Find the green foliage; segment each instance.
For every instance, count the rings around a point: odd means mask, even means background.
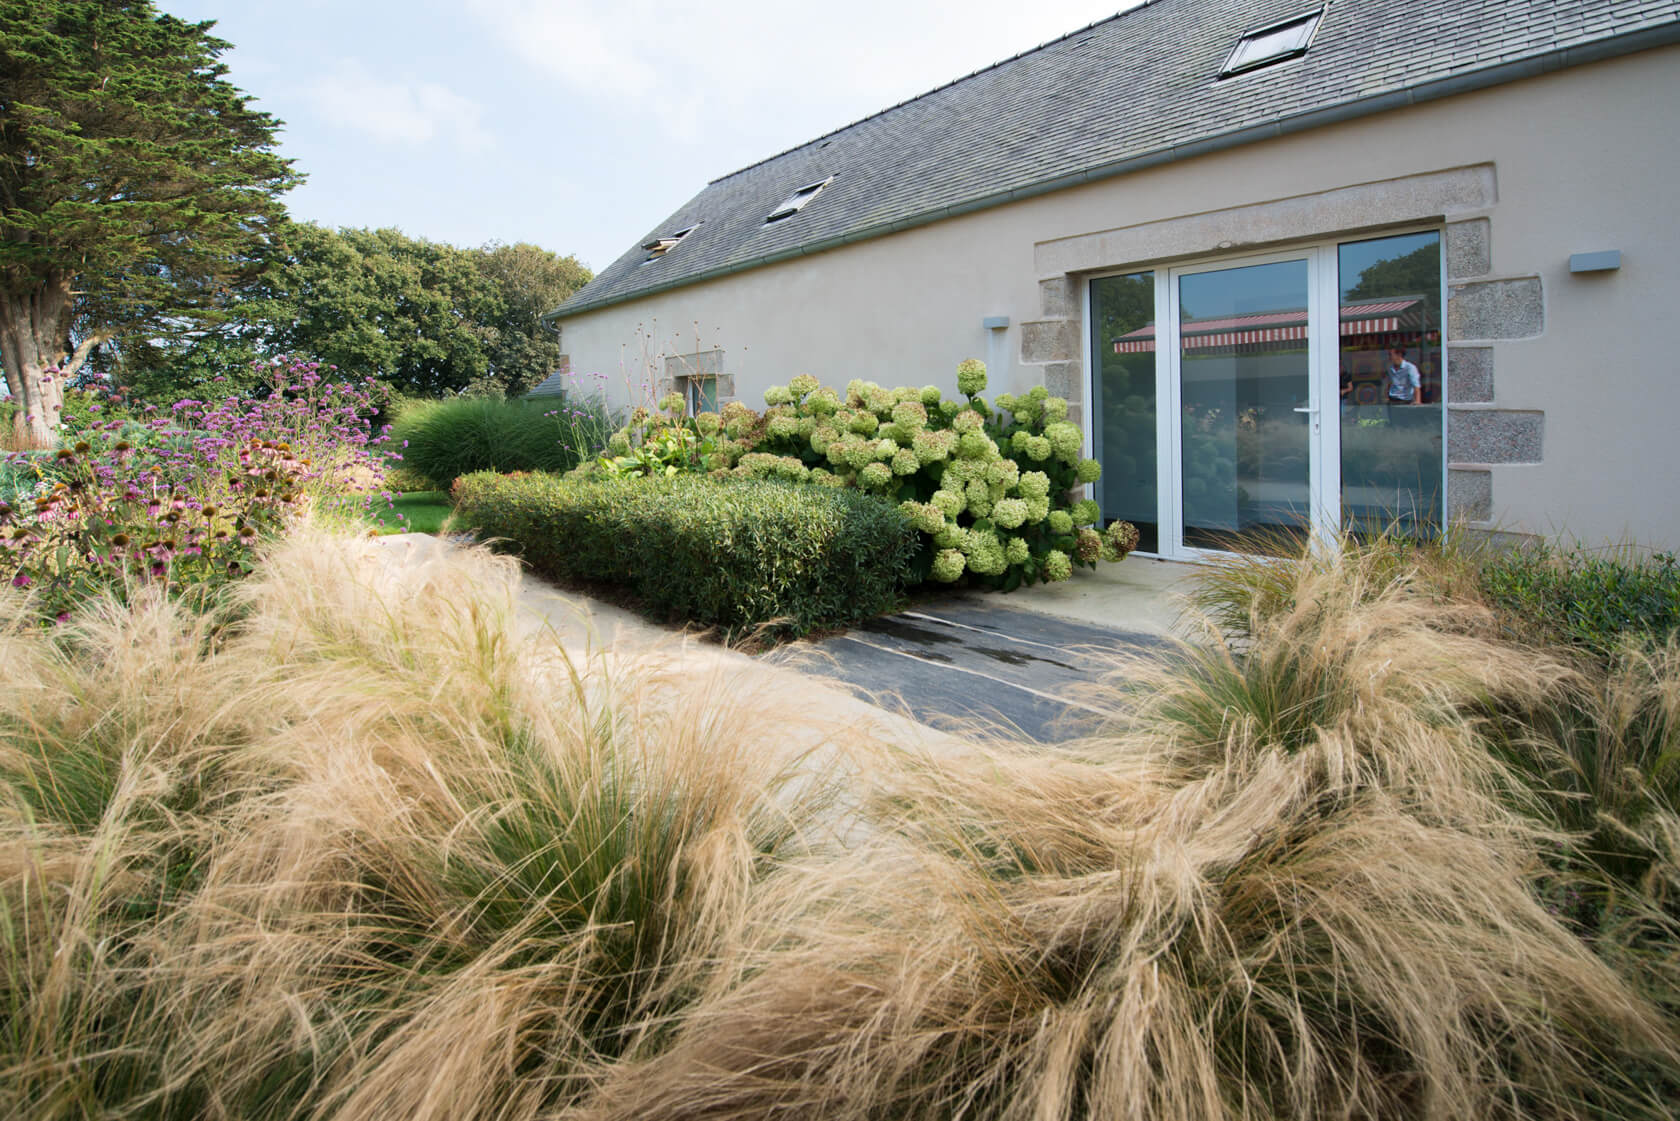
[[[619,480],[539,475],[512,477],[485,473],[466,476],[455,484],[456,523],[510,543],[538,573],[562,580],[615,584],[629,588],[654,615],[738,631],[762,627],[770,634],[796,636],[814,628],[847,625],[893,608],[904,586],[917,548],[917,536],[902,514],[889,504],[857,492],[751,479],[717,479],[684,475]]]
[[[1658,553],[1646,558],[1623,554],[1590,552],[1579,548],[1565,550],[1541,545],[1508,552],[1493,558],[1481,568],[1481,587],[1493,604],[1525,627],[1536,627],[1548,637],[1604,655],[1612,653],[1629,635],[1661,641],[1680,630],[1680,564],[1673,553]]]
[[[5,0],[0,5],[0,167],[0,335],[8,384],[47,432],[58,392],[40,380],[73,328],[87,346],[136,328],[155,333],[218,314],[228,291],[257,269],[272,226],[284,217],[279,197],[297,178],[275,151],[277,120],[248,106],[246,97],[227,81],[218,57],[229,45],[209,35],[210,23],[187,23],[157,12],[149,2],[111,3],[100,0]],[[66,372],[72,372],[88,352],[81,350]]]
[[[767,410],[761,415],[738,403],[690,419],[679,395],[662,400],[658,413],[639,408],[608,443],[608,454],[593,470],[610,474],[668,474],[704,471],[859,489],[897,504],[924,538],[913,578],[950,583],[966,577],[981,586],[1011,591],[1024,584],[1069,579],[1075,565],[1093,567],[1099,559],[1120,560],[1137,544],[1136,528],[1119,521],[1102,533],[1091,527],[1101,516],[1095,501],[1074,499],[1075,489],[1100,477],[1098,462],[1082,457],[1082,432],[1066,420],[1068,404],[1039,387],[1019,397],[1003,394],[992,408],[980,395],[987,383],[984,364],[970,358],[958,366],[957,381],[967,401],[947,400],[936,387],[885,389],[873,382],[852,381],[843,396],[806,374],[766,391]]]
[[[573,404],[551,399],[509,401],[495,398],[457,398],[412,404],[398,418],[391,431],[391,447],[403,465],[441,489],[460,476],[480,471],[567,471],[600,448],[611,425],[600,403]]]

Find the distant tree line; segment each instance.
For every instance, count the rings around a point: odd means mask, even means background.
[[[252,379],[248,363],[286,352],[375,377],[404,394],[437,395],[466,390],[518,393],[553,370],[559,350],[537,317],[590,279],[581,263],[525,243],[469,249],[409,237],[394,229],[337,231],[291,221],[280,199],[302,176],[277,150],[278,119],[252,108],[218,59],[231,45],[211,35],[212,22],[189,23],[157,11],[148,0],[0,0],[0,366],[22,436],[50,441],[67,382],[97,372],[151,398]]]

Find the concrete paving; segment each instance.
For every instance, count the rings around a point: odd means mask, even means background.
[[[868,621],[841,634],[778,649],[763,660],[792,666],[845,683],[859,697],[937,730],[1000,727],[1010,734],[1051,743],[1075,734],[1098,712],[1079,700],[1079,693],[1100,671],[1119,657],[1158,654],[1169,646],[1169,635],[1158,630],[1124,630],[1002,602],[998,596],[962,596],[921,604],[916,609]]]
[[[966,750],[964,733],[981,724],[1050,743],[1075,732],[1090,711],[1076,696],[1103,663],[1117,655],[1159,652],[1181,628],[1177,602],[1192,567],[1131,557],[1123,563],[1077,572],[1071,581],[1021,590],[1007,596],[970,593],[924,599],[905,612],[871,621],[840,635],[786,645],[760,657],[746,655],[581,594],[563,591],[527,573],[522,579],[517,601],[526,628],[548,632],[579,665],[654,667],[772,707],[787,706],[790,727],[833,729],[912,751],[948,754]],[[425,535],[403,534],[376,539],[392,562],[415,563],[449,544]]]

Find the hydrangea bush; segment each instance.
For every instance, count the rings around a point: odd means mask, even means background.
[[[1098,503],[1075,494],[1100,476],[1100,464],[1082,455],[1083,433],[1067,419],[1068,403],[1038,387],[1021,396],[1001,395],[992,406],[985,400],[986,366],[971,358],[956,370],[960,398],[946,398],[937,387],[889,389],[856,379],[841,394],[805,374],[767,390],[763,414],[733,402],[718,412],[688,417],[680,394],[661,400],[657,412],[639,408],[609,442],[607,456],[591,470],[611,474],[667,474],[683,471],[722,472],[858,488],[897,504],[926,539],[917,577],[950,583],[963,578],[1008,591],[1024,584],[1068,579],[1075,567],[1122,559],[1137,543],[1136,529],[1123,521],[1098,532]]]
[[[289,516],[306,509],[357,514],[378,490],[382,458],[375,450],[385,437],[371,429],[378,390],[368,382],[337,380],[315,363],[286,363],[275,368],[277,386],[263,399],[230,397],[216,403],[185,399],[164,410],[148,406],[141,419],[90,422],[68,445],[50,453],[15,453],[4,464],[10,481],[0,496],[0,581],[30,591],[47,617],[61,617],[82,600],[107,589],[121,592],[138,583],[160,583],[171,593],[192,589],[210,592],[249,571],[257,542],[277,531]]]

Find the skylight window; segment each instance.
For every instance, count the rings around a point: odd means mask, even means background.
[[[1307,51],[1324,11],[1320,8],[1287,20],[1261,27],[1244,33],[1222,69],[1221,76],[1228,76],[1289,58],[1300,56]]]
[[[800,211],[826,187],[833,179],[832,175],[824,180],[801,187],[788,197],[767,216],[766,223],[775,222],[787,218]]]
[[[659,236],[641,246],[646,253],[643,264],[661,258],[697,228],[697,223],[673,233]]]

